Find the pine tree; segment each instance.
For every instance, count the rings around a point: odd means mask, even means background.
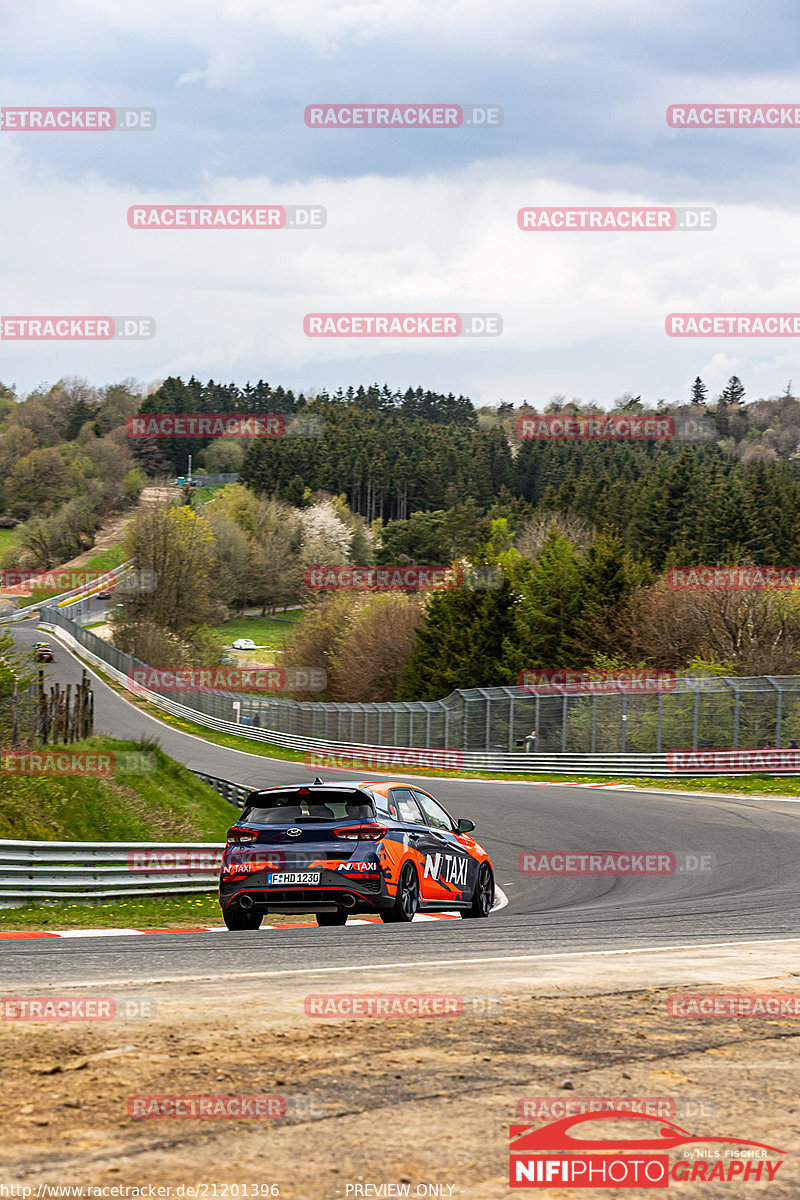
[[[625,549],[621,537],[607,532],[600,535],[591,545],[582,568],[581,605],[577,619],[575,636],[581,665],[590,666],[595,654],[608,654],[622,648],[628,639],[624,621],[627,604],[636,587],[647,582],[649,573],[646,568],[636,563]]]
[[[702,379],[698,376],[693,383],[691,391],[691,403],[697,405],[705,407],[708,395],[708,390]]]
[[[559,669],[577,665],[578,651],[576,642],[577,626],[582,600],[582,575],[580,562],[570,542],[552,526],[532,570],[516,616],[520,647],[526,660],[524,666]]]
[[[727,409],[736,409],[744,406],[745,389],[739,377],[734,375],[730,377],[729,381],[718,398],[718,406]]]
[[[455,590],[435,593],[429,601],[424,627],[417,632],[415,644],[400,686],[398,699],[439,700],[459,688],[488,687],[515,683],[519,667],[508,661],[509,652],[515,646],[517,633],[514,616],[518,601],[509,581],[505,580],[500,588],[483,591]]]

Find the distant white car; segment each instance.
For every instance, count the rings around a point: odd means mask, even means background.
[[[239,650],[251,650],[256,648],[256,644],[252,639],[246,638],[238,638],[232,644],[232,648]]]

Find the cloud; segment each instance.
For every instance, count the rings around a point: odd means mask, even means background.
[[[795,131],[671,130],[664,119],[667,105],[685,100],[797,100],[790,6],[779,0],[767,4],[768,18],[740,0],[676,1],[668,13],[652,0],[479,3],[475,0],[278,0],[4,0],[0,73],[5,103],[151,105],[159,111],[153,134],[0,135],[4,214],[1,281],[7,313],[150,313],[159,325],[155,341],[123,345],[2,345],[3,374],[33,387],[44,374],[88,373],[95,381],[130,375],[147,379],[178,371],[244,379],[264,374],[294,386],[328,386],[377,378],[451,388],[484,400],[542,398],[557,391],[608,401],[625,391],[674,398],[698,372],[717,388],[733,370],[766,391],[781,389],[789,375],[800,377],[800,352],[790,340],[679,341],[665,337],[663,319],[670,310],[790,310],[797,305]],[[502,312],[503,338],[445,343],[312,341],[301,334],[305,311],[402,309]],[[719,228],[708,234],[522,234],[515,226],[519,206],[545,204],[708,204],[719,210]],[[133,231],[124,223],[128,205],[144,202],[313,203],[326,206],[329,226],[320,233]],[[440,131],[308,130],[302,122],[306,103],[352,99],[499,103],[506,112],[502,129]]]

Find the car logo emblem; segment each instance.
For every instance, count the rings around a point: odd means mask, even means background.
[[[287,830],[287,837],[296,837],[301,836],[302,830],[298,828],[291,828]]]

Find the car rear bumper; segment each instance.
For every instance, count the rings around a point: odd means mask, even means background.
[[[262,873],[241,880],[221,880],[219,898],[222,909],[235,908],[304,913],[330,911],[343,908],[351,912],[373,912],[394,902],[387,894],[382,877],[378,874],[365,879],[346,877],[336,871],[321,870],[319,884],[312,886],[268,886]]]

